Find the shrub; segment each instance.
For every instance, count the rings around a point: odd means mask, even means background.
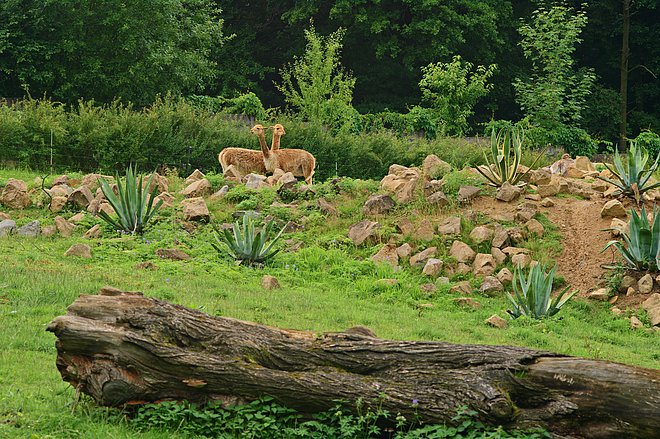
[[[658,166],[660,158],[660,154],[657,155],[654,163],[647,169],[647,165],[649,158],[649,154],[642,146],[638,146],[635,142],[631,142],[627,155],[627,160],[623,162],[617,148],[614,157],[614,169],[604,162],[604,164],[613,175],[616,180],[598,176],[598,178],[614,185],[618,188],[614,195],[621,194],[633,198],[639,203],[643,194],[650,190],[660,186],[660,183],[656,183],[650,184],[649,181]]]
[[[250,265],[261,264],[266,262],[277,254],[280,250],[273,247],[280,238],[284,230],[284,228],[273,238],[271,235],[273,231],[274,223],[273,221],[268,222],[264,227],[256,231],[254,220],[247,215],[243,216],[242,224],[237,221],[233,225],[232,232],[226,229],[220,230],[214,226],[215,231],[214,236],[217,244],[225,244],[228,248],[229,254],[240,264],[244,262]],[[221,246],[212,243],[212,246],[220,253],[226,253]]]
[[[527,131],[527,136],[530,146],[538,148],[543,148],[549,145],[563,149],[574,157],[579,155],[590,157],[598,152],[598,143],[593,139],[589,135],[585,130],[578,128],[561,125],[557,125],[552,129],[536,126],[530,127]]]
[[[633,209],[631,209],[631,219],[628,232],[621,231],[622,238],[626,245],[624,247],[621,242],[617,240],[613,240],[607,243],[603,251],[612,246],[621,254],[628,268],[635,270],[648,270],[656,272],[660,269],[660,259],[658,254],[660,250],[660,216],[658,213],[658,209],[654,207],[653,218],[650,224],[645,209],[643,205],[639,214]]]
[[[551,316],[559,312],[562,306],[576,294],[577,289],[564,298],[563,297],[570,287],[567,287],[556,296],[554,300],[551,300],[551,296],[554,278],[557,267],[556,264],[547,274],[545,264],[537,264],[530,269],[526,280],[523,270],[518,268],[515,269],[512,285],[514,292],[514,296],[507,292],[506,295],[512,305],[513,309],[506,311],[515,318],[517,318],[523,315],[538,319]]]
[[[117,215],[117,221],[104,211],[99,211],[99,217],[117,229],[132,234],[141,234],[154,215],[163,203],[162,199],[154,206],[154,200],[158,190],[155,184],[151,193],[147,192],[153,178],[153,173],[143,187],[143,177],[134,172],[130,165],[126,172],[123,186],[117,172],[115,176],[118,192],[117,196],[111,187],[105,179],[99,178],[102,192]]]
[[[634,139],[635,145],[642,147],[647,150],[652,157],[660,154],[660,136],[657,134],[649,130],[644,130]]]

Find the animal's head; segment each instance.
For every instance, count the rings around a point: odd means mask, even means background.
[[[273,129],[273,134],[276,135],[281,136],[285,134],[285,131],[283,125],[279,124],[277,124],[269,128]]]
[[[250,129],[251,133],[257,135],[262,135],[264,132],[264,128],[261,124],[257,124]]]

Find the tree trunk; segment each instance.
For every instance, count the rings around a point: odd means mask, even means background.
[[[629,55],[630,16],[631,0],[623,0],[623,18],[621,63],[620,70],[620,95],[621,99],[620,106],[620,149],[625,149],[627,141],[627,111],[628,91],[627,93],[629,66],[628,67]]]
[[[216,317],[141,295],[104,288],[98,296],[82,295],[68,309],[68,314],[54,319],[47,329],[57,336],[57,366],[64,380],[102,405],[117,406],[165,400],[244,402],[269,394],[282,404],[307,413],[326,410],[334,406],[336,400],[375,402],[384,409],[429,423],[449,422],[460,406],[468,405],[482,422],[518,428],[541,426],[557,434],[578,437],[617,438],[621,437],[652,438],[660,431],[660,371],[521,348],[502,346],[461,345],[436,342],[395,341],[379,339],[361,326],[341,333],[317,333],[278,329],[233,319]]]

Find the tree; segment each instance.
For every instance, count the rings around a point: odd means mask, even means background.
[[[16,97],[27,91],[34,95],[47,94],[70,104],[82,97],[108,103],[118,96],[141,105],[152,102],[156,95],[165,93],[184,94],[202,90],[214,74],[214,63],[210,60],[212,52],[224,41],[222,34],[222,22],[212,0],[155,0],[147,2],[128,2],[117,0],[92,1],[88,0],[5,0],[0,6],[0,95]]]
[[[468,120],[473,114],[473,109],[478,100],[489,92],[493,86],[488,81],[496,71],[496,65],[492,63],[489,67],[479,66],[473,71],[473,64],[464,61],[458,54],[448,63],[442,63],[430,64],[422,69],[423,76],[419,84],[422,92],[423,100],[429,103],[432,107],[438,120],[443,124],[445,133],[453,135],[463,135],[469,130]]]
[[[338,30],[326,37],[318,35],[313,26],[304,31],[307,42],[305,54],[288,65],[281,70],[282,82],[276,85],[278,89],[284,96],[286,103],[298,109],[302,118],[316,124],[324,124],[340,127],[349,122],[355,114],[352,104],[353,91],[355,84],[355,79],[341,67],[339,58],[342,47],[343,29]]]
[[[518,79],[513,83],[517,93],[517,99],[523,110],[530,118],[532,122],[544,127],[554,127],[564,124],[575,125],[579,124],[585,100],[590,93],[596,77],[592,69],[584,68],[576,71],[573,57],[577,44],[582,41],[579,36],[587,21],[586,13],[582,10],[578,11],[562,5],[554,5],[548,9],[541,7],[533,11],[530,24],[523,21],[519,31],[522,36],[520,45],[526,58],[533,63],[531,78],[525,81]]]

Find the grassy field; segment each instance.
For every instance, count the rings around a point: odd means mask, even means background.
[[[229,221],[238,204],[260,207],[273,216],[305,225],[300,231],[283,236],[305,244],[299,252],[282,252],[265,268],[237,267],[232,259],[214,250],[212,227],[205,223],[186,231],[178,208],[161,211],[152,227],[141,237],[122,236],[104,225],[103,238],[85,241],[81,234],[100,220],[88,216],[70,237],[0,238],[0,437],[59,438],[163,438],[177,435],[173,432],[138,432],[119,412],[96,407],[84,398],[76,405],[73,390],[61,380],[55,366],[55,338],[45,331],[47,325],[81,294],[94,294],[104,285],[133,290],[219,316],[228,316],[280,327],[319,331],[339,331],[358,324],[371,328],[379,337],[406,340],[428,340],[466,343],[515,345],[660,369],[660,338],[657,333],[631,330],[628,320],[610,314],[607,304],[574,299],[555,318],[539,321],[524,319],[510,321],[507,329],[496,329],[484,324],[484,320],[495,313],[505,317],[506,298],[472,295],[483,305],[479,310],[461,308],[452,300],[460,296],[442,284],[434,294],[424,294],[419,286],[430,281],[416,269],[398,270],[369,261],[381,245],[356,248],[347,237],[348,226],[362,219],[361,205],[377,184],[347,179],[336,196],[329,183],[318,185],[317,192],[326,196],[341,211],[339,218],[326,218],[316,209],[314,200],[299,201],[297,208],[269,207],[276,194],[269,190],[257,194],[235,187],[227,198],[208,204],[217,223]],[[413,204],[380,219],[382,242],[386,242],[398,218],[439,220],[451,212]],[[528,244],[535,259],[550,260],[558,250],[560,236],[555,232]],[[10,214],[19,225],[38,218],[43,225],[53,224],[53,214],[35,207]],[[192,256],[190,261],[180,262],[157,259],[155,249],[176,246]],[[92,248],[93,258],[84,259],[62,256],[72,244],[86,241]],[[0,170],[0,185],[9,177],[21,178],[33,185],[35,173]],[[276,276],[282,286],[281,290],[264,291],[259,284],[264,273]],[[157,270],[136,269],[138,262],[154,261]],[[385,286],[377,281],[386,277],[399,280],[396,286]],[[182,187],[181,179],[170,179],[171,193]],[[431,244],[446,252],[444,240],[437,236]],[[466,279],[478,284],[470,275],[454,277],[451,281]],[[211,179],[216,186],[222,183],[221,178]],[[465,234],[475,225],[466,223]],[[636,312],[644,322],[646,315]],[[66,218],[75,212],[64,212]]]

